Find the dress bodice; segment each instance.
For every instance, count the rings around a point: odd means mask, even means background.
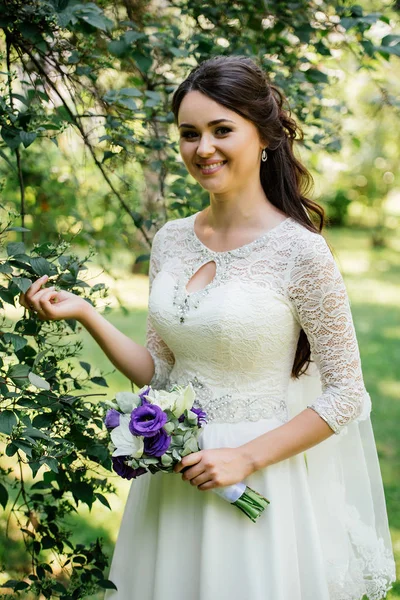
[[[146,345],[154,360],[155,370],[151,385],[159,389],[167,389],[174,384],[184,385],[191,382],[196,392],[196,401],[207,413],[209,422],[235,422],[275,417],[284,422],[288,420],[287,393],[300,332],[304,330],[310,343],[312,355],[319,369],[323,388],[321,395],[311,406],[338,434],[343,427],[369,409],[370,401],[364,386],[357,342],[348,299],[343,280],[325,240],[320,234],[310,231],[290,217],[252,242],[230,251],[216,252],[204,245],[195,234],[194,225],[196,215],[168,222],[157,233],[154,239],[150,263],[150,290]],[[187,293],[186,285],[199,268],[210,261],[216,261],[215,278],[201,290]]]

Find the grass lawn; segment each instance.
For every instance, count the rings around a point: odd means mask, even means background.
[[[360,350],[366,387],[371,395],[373,407],[372,419],[384,482],[392,537],[400,574],[400,438],[398,429],[400,422],[400,380],[399,376],[400,354],[400,238],[391,237],[388,248],[371,249],[366,231],[330,230],[327,237],[333,248],[348,289]],[[129,265],[129,257],[119,255],[115,260],[115,272],[119,276],[115,282],[106,281],[123,299],[131,311],[127,316],[116,308],[106,317],[117,327],[139,343],[144,343],[147,299],[147,278],[140,275],[130,275],[128,269],[121,269],[121,265]],[[115,478],[118,494],[108,498],[112,508],[112,513],[97,501],[91,512],[82,507],[71,523],[74,530],[75,541],[89,542],[101,535],[107,551],[111,556],[130,483]],[[117,390],[130,389],[130,384],[124,376],[117,372],[90,336],[82,330],[84,345],[81,359],[89,362],[105,373],[110,387],[98,389],[102,393],[106,392],[110,399]],[[400,600],[400,581],[387,596],[389,600]],[[107,280],[101,274],[98,279],[91,279],[91,284]],[[0,549],[0,565],[5,557]],[[98,595],[90,600],[100,600],[103,595]],[[0,524],[3,529],[4,519]]]

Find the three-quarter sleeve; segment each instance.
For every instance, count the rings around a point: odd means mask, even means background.
[[[311,234],[313,242],[305,244],[294,256],[290,271],[289,284],[289,296],[295,308],[299,323],[306,334],[310,344],[312,356],[319,369],[322,387],[322,393],[312,404],[307,406],[317,412],[327,423],[336,434],[352,421],[357,419],[370,408],[370,399],[364,385],[359,350],[348,297],[343,279],[325,239],[320,234]]]
[[[155,371],[153,376],[149,384],[155,389],[166,389],[168,378],[174,364],[175,360],[173,353],[156,331],[151,321],[150,309],[147,318],[146,341],[146,347],[153,359]],[[154,236],[151,251],[149,269],[149,298],[151,293],[153,282],[161,268],[163,256],[162,236],[162,232],[160,229]]]

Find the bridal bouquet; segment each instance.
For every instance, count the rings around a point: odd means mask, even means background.
[[[105,425],[110,431],[113,470],[123,478],[132,479],[148,472],[155,473],[159,471],[172,472],[175,464],[181,461],[182,456],[201,450],[198,441],[200,430],[207,419],[206,413],[200,409],[193,406],[195,393],[190,383],[187,387],[174,386],[169,392],[154,390],[149,386],[142,388],[137,394],[130,392],[117,392],[115,402],[105,402],[110,407],[105,418]],[[254,522],[264,510],[269,501],[244,483],[211,489],[224,499],[238,507]]]

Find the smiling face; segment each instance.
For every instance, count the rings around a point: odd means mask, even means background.
[[[254,181],[254,177],[259,179],[261,151],[267,145],[262,143],[257,129],[254,124],[237,113],[216,102],[198,91],[190,91],[183,99],[180,106],[178,116],[178,124],[180,135],[180,150],[182,158],[189,172],[200,184],[204,188],[213,193],[225,193]]]

